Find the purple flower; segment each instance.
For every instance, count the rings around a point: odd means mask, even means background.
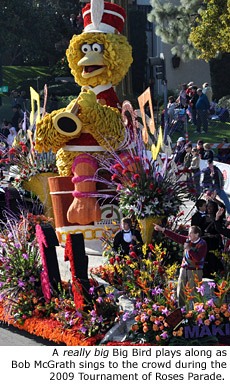
[[[94,294],[94,291],[95,289],[93,285],[89,290],[89,294],[92,295]]]
[[[93,316],[96,316],[96,314],[95,310],[93,310],[89,313]]]
[[[8,239],[12,239],[13,236],[12,233],[9,233],[8,235]]]
[[[25,285],[23,281],[19,279],[18,282],[19,287],[24,287]]]
[[[82,314],[78,311],[75,312],[76,317],[82,318]]]
[[[28,260],[29,256],[28,254],[24,253],[23,252],[22,257],[26,260]]]
[[[73,319],[70,319],[69,324],[71,327],[74,323]]]
[[[87,327],[86,329],[85,326],[82,326],[80,330],[84,335],[87,331]]]
[[[0,280],[0,289],[3,285],[4,287],[4,282],[1,282]]]
[[[122,320],[125,321],[129,319],[130,317],[129,313],[126,311],[123,315]]]
[[[158,307],[157,304],[153,304],[152,309],[155,311],[157,311]]]
[[[97,318],[98,323],[102,323],[103,321],[103,316],[101,314],[98,319]]]
[[[145,313],[141,315],[141,317],[144,321],[148,319],[148,317]]]
[[[97,300],[97,302],[101,304],[103,302],[103,298],[101,297],[100,296]]]
[[[66,312],[65,313],[65,319],[68,319],[70,315],[68,311]]]
[[[209,288],[212,289],[210,288],[215,288],[216,286],[215,282],[208,282]]]
[[[111,293],[108,293],[108,297],[111,301],[114,297],[115,296]]]
[[[165,332],[163,332],[160,336],[164,339],[168,338],[168,334]]]
[[[137,308],[139,308],[143,305],[142,304],[141,302],[137,302],[136,305]]]
[[[197,292],[198,292],[202,295],[200,296],[204,296],[205,290],[205,288],[202,284],[200,287],[196,287]]]
[[[198,313],[205,312],[204,308],[203,310],[203,305],[201,304],[202,305],[197,305],[196,308],[196,310]]]
[[[206,305],[213,307],[214,306],[214,302],[212,297],[210,300],[206,302]]]
[[[147,304],[151,301],[147,298],[145,298],[144,301],[145,304]]]
[[[34,283],[36,280],[36,278],[32,275],[29,279],[30,282]]]
[[[210,315],[209,318],[209,320],[210,322],[215,320],[215,316],[214,315]]]
[[[169,312],[167,308],[166,308],[162,310],[162,314],[168,315]]]
[[[16,243],[14,244],[15,248],[19,249],[21,246],[21,244],[20,243]]]

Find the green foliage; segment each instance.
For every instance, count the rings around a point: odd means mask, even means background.
[[[229,95],[222,97],[218,102],[218,106],[221,107],[227,108],[230,112],[230,95]]]
[[[72,26],[69,19],[71,13],[79,14],[79,2],[62,0],[58,1],[36,0],[37,1],[22,0],[19,2],[16,0],[1,0],[0,5],[0,34],[1,38],[0,53],[5,64],[33,64],[37,63],[42,64],[52,64],[60,55],[60,51],[64,54],[66,48],[67,48],[69,40],[75,31]]]
[[[191,33],[189,38],[193,43],[196,49],[201,53],[199,58],[203,58],[208,61],[211,58],[215,58],[221,53],[230,52],[230,6],[228,0],[205,0],[206,5],[207,3],[207,8],[200,13],[201,21],[197,19],[197,26],[192,27]]]

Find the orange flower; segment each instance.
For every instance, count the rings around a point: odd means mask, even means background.
[[[217,326],[221,324],[221,321],[220,320],[216,320],[215,323]]]
[[[159,316],[159,321],[161,321],[161,323],[164,319],[164,317],[163,316]]]
[[[156,318],[155,316],[151,316],[150,319],[151,322],[153,322],[157,319]]]
[[[152,310],[150,308],[147,312],[148,315],[152,315]]]
[[[225,311],[224,314],[225,317],[229,317],[230,316],[230,312],[229,311]]]
[[[173,331],[173,336],[176,337],[177,336],[177,332],[175,331]]]
[[[160,330],[159,329],[159,328],[155,323],[153,326],[153,330],[156,331]]]
[[[158,335],[155,337],[157,339],[155,340],[159,342],[161,339],[159,335]]]
[[[131,330],[133,331],[137,331],[139,328],[140,327],[136,324],[134,325],[132,325]]]
[[[210,322],[207,318],[204,322],[205,325],[208,326],[210,325]]]
[[[143,327],[143,331],[144,333],[148,332],[148,327],[146,326]]]
[[[140,321],[140,316],[139,315],[135,317],[135,321],[138,322]]]
[[[183,334],[183,330],[179,330],[177,333],[177,336],[182,336]]]
[[[221,310],[217,307],[214,308],[215,313],[217,313],[217,315],[220,311]]]

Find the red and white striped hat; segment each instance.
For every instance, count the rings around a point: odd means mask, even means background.
[[[126,14],[124,9],[116,4],[110,3],[103,0],[91,0],[91,3],[89,3],[82,9],[82,13],[84,21],[84,32],[87,33],[93,32],[112,33],[117,33],[121,34],[124,23],[126,18]]]

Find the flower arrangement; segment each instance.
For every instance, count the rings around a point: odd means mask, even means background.
[[[26,181],[30,178],[40,173],[52,172],[56,173],[58,172],[55,161],[55,155],[50,151],[47,153],[42,153],[40,154],[33,148],[30,150],[27,145],[23,142],[17,142],[15,146],[9,149],[7,148],[4,149],[1,154],[1,158],[0,162],[4,165],[5,170],[8,171],[8,175],[13,178],[13,186],[17,188],[21,188],[24,181]]]
[[[191,290],[188,283],[185,288],[186,302],[186,308],[181,308],[181,317],[180,321],[176,327],[171,326],[168,318],[171,313],[176,310],[175,289],[173,284],[169,283],[168,287],[159,293],[156,291],[155,300],[146,299],[137,301],[134,309],[135,321],[132,326],[129,338],[133,341],[138,342],[149,342],[152,344],[158,344],[163,345],[167,344],[172,345],[217,344],[218,340],[215,335],[211,335],[212,325],[215,331],[217,326],[229,324],[230,320],[230,305],[223,303],[224,296],[229,289],[230,284],[223,281],[221,285],[217,285],[213,282],[209,282],[211,288],[215,289],[214,294],[219,298],[216,303],[214,299],[206,300],[204,296],[204,292],[205,288],[203,284],[196,279],[196,293],[191,297]],[[199,301],[195,301],[193,309],[189,310],[187,304],[194,299]],[[221,336],[222,329],[219,332]],[[192,328],[195,327],[195,332]]]
[[[165,266],[164,262],[165,258],[165,253],[162,249],[161,245],[155,245],[149,244],[148,246],[145,244],[142,249],[142,254],[137,255],[131,246],[131,251],[129,256],[122,256],[113,254],[105,265],[90,269],[91,273],[96,275],[120,291],[124,292],[128,296],[132,298],[135,297],[145,297],[152,300],[152,295],[156,287],[162,290],[167,285],[168,281],[174,278],[177,270],[177,265],[175,262],[173,265]]]
[[[120,154],[112,151],[105,157],[98,156],[99,166],[110,175],[111,181],[106,180],[101,177],[97,176],[96,181],[103,182],[118,193],[116,197],[118,200],[120,209],[124,216],[128,215],[140,219],[150,216],[163,216],[167,217],[178,214],[180,206],[191,196],[192,190],[188,188],[186,182],[183,178],[183,171],[179,171],[174,163],[168,160],[167,155],[164,160],[159,157],[155,161],[140,136],[137,137],[137,143],[128,148],[128,150]]]

